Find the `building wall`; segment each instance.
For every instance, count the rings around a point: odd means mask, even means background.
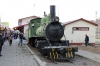
[[[28,24],[29,23],[32,18],[33,20],[33,17],[29,17],[31,18],[22,19],[22,21],[21,25]]]
[[[65,31],[64,29],[65,33],[64,31],[67,41],[68,39],[70,43],[84,43],[85,38],[85,34],[87,34],[89,36],[90,40],[89,42],[91,43],[95,43],[95,38],[96,32],[95,34],[96,30],[96,26],[93,25],[85,22],[83,21],[77,21],[79,22],[75,22],[65,26]],[[73,31],[72,28],[75,27],[89,27],[89,31]],[[64,38],[65,37],[61,38],[64,39]]]
[[[5,27],[9,28],[9,22],[4,22],[2,23]]]
[[[24,28],[24,34],[28,28],[28,25],[25,25]]]

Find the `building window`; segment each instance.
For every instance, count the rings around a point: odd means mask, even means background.
[[[22,22],[18,22],[18,26],[20,26]]]
[[[73,27],[72,30],[75,31],[89,31],[89,27]]]

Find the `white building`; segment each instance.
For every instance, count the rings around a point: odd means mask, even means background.
[[[89,43],[91,44],[95,44],[95,42],[96,30],[97,24],[95,23],[82,18],[66,23],[65,25],[64,23],[64,30],[65,32],[64,33],[66,37],[67,40],[69,40],[69,43],[73,45],[73,44],[76,45],[80,45],[84,44],[85,36],[86,33],[89,37]],[[65,37],[61,38],[64,39],[64,38]]]
[[[25,31],[29,28],[28,24],[32,18],[33,19],[37,18],[37,16],[30,16],[28,17],[22,18],[18,20],[18,26],[14,27],[14,29],[17,29],[22,32],[25,33]]]

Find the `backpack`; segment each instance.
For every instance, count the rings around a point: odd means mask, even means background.
[[[23,39],[23,34],[20,34],[20,38]]]

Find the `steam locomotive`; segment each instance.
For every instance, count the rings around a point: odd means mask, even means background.
[[[66,40],[61,40],[61,39],[64,35],[64,29],[62,25],[59,21],[59,17],[55,16],[55,5],[51,5],[50,8],[50,14],[48,15],[46,15],[44,11],[44,17],[42,18],[37,17],[37,18],[30,20],[29,25],[28,34],[29,40],[29,44],[33,46],[38,48],[39,52],[45,56],[49,59],[54,60],[69,60],[74,58],[75,54],[75,52],[79,51],[78,50],[78,47],[73,47],[69,46],[69,42],[65,39]]]

